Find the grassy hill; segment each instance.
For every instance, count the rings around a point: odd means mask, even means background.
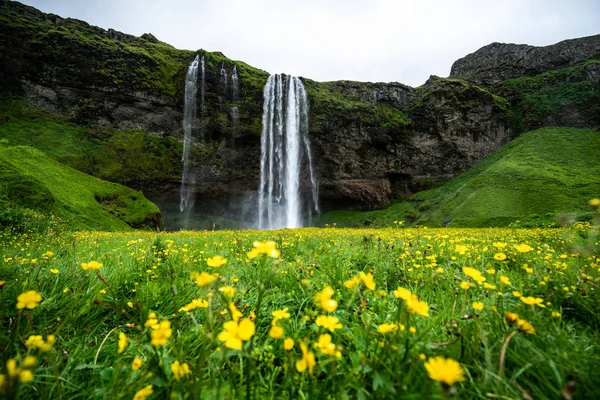
[[[415,194],[405,201],[394,204],[387,209],[364,213],[352,212],[334,212],[322,214],[318,220],[319,225],[335,223],[339,226],[392,225],[394,220],[402,220],[414,224],[430,226],[507,226],[512,223],[522,226],[547,226],[556,224],[558,216],[565,215],[575,219],[585,219],[589,214],[587,203],[589,199],[600,196],[600,132],[574,128],[548,127],[525,133],[474,167],[438,188]]]
[[[77,171],[54,160],[38,150],[27,146],[13,146],[0,149],[0,227],[20,224],[19,218],[39,212],[46,218],[51,214],[63,219],[71,229],[88,229],[112,231],[127,230],[134,228],[156,228],[162,226],[160,212],[154,204],[145,199],[141,193],[117,184],[106,182]]]

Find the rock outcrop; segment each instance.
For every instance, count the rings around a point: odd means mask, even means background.
[[[463,78],[480,85],[492,85],[505,80],[527,76],[534,76],[547,71],[576,65],[586,60],[600,58],[600,35],[566,40],[553,45],[540,47],[522,44],[492,43],[456,61],[451,68],[450,78]]]
[[[430,182],[448,179],[465,170],[496,150],[522,130],[557,121],[577,126],[595,124],[594,107],[570,119],[561,115],[556,108],[547,109],[533,120],[529,116],[521,88],[503,84],[512,78],[538,75],[550,69],[562,67],[581,68],[582,81],[597,84],[600,74],[597,63],[581,65],[582,60],[592,59],[598,54],[600,35],[541,48],[521,45],[492,44],[454,63],[450,78],[431,77],[422,87],[414,88],[398,83],[318,82],[302,78],[310,99],[310,138],[323,209],[351,209],[366,210],[385,207],[390,200],[427,188]],[[217,199],[252,196],[258,187],[263,90],[268,74],[239,61],[233,61],[216,52],[178,50],[148,34],[137,37],[90,26],[84,22],[47,14],[12,1],[0,0],[0,83],[2,94],[24,97],[31,106],[67,116],[74,122],[104,132],[137,130],[165,140],[182,139],[181,127],[185,73],[190,61],[198,54],[204,56],[206,63],[204,90],[199,90],[198,113],[195,129],[199,139],[193,148],[198,195]],[[179,193],[176,171],[170,176],[155,180],[132,177],[125,183],[139,189],[169,191],[175,200]],[[230,74],[235,65],[239,75],[239,95],[235,96],[220,78],[221,66]],[[597,94],[597,86],[590,86],[583,102]],[[230,110],[238,109],[235,127]],[[180,165],[180,157],[172,157],[171,165]],[[536,89],[527,92],[536,97]]]

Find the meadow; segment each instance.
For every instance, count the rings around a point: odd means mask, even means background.
[[[212,398],[497,398],[501,399],[596,398],[600,395],[600,324],[597,288],[600,269],[598,226],[587,223],[561,229],[448,229],[405,228],[399,222],[386,229],[316,229],[158,233],[136,231],[124,233],[51,231],[31,234],[0,233],[0,347],[0,393],[7,398],[81,399]]]

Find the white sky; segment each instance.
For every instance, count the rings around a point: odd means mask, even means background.
[[[25,4],[31,5],[43,11],[82,20],[105,29],[111,28],[138,36],[148,31],[161,40],[181,49],[220,51],[231,59],[239,60],[272,73],[286,73],[318,80],[396,81],[413,86],[421,85],[430,75],[447,76],[454,61],[492,42],[523,43],[541,46],[572,38],[600,34],[600,0],[335,0],[24,0]]]

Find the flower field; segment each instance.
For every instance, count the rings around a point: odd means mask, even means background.
[[[596,228],[588,225],[565,229],[527,230],[505,229],[406,229],[399,227],[374,230],[318,229],[160,233],[63,233],[29,236],[0,233],[0,271],[1,319],[0,392],[7,398],[134,398],[446,398],[597,398],[600,394],[600,327],[598,285],[600,258]]]

